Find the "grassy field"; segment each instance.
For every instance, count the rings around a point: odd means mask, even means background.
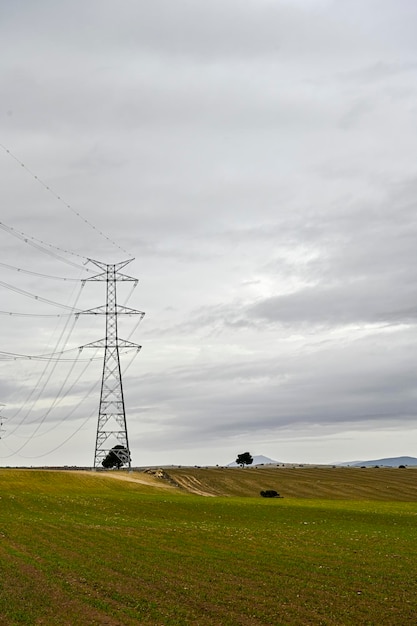
[[[165,626],[304,625],[403,626],[417,622],[417,496],[414,470],[368,470],[308,468],[281,470],[202,470],[183,468],[169,471],[173,480],[183,477],[183,489],[144,474],[70,472],[0,469],[0,625],[158,625]],[[259,489],[276,488],[285,498],[269,500],[258,497]],[[220,495],[208,498],[185,492],[187,482],[201,491],[217,491]]]

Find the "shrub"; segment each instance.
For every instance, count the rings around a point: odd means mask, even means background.
[[[264,490],[260,492],[260,494],[262,497],[271,498],[276,497],[280,497],[277,491],[273,490]]]

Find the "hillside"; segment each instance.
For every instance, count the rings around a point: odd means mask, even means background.
[[[363,466],[366,467],[373,467],[377,465],[380,466],[399,467],[400,465],[411,466],[417,466],[417,458],[408,456],[402,456],[400,457],[393,457],[376,459],[372,460],[362,461],[345,462],[338,465],[357,467]]]
[[[180,490],[190,493],[208,496],[232,496],[259,497],[260,490],[273,489],[284,497],[301,498],[322,498],[356,500],[417,501],[417,469],[381,468],[371,468],[317,467],[308,466],[302,467],[274,467],[264,466],[252,468],[172,468],[164,471],[164,477],[158,479],[171,485],[176,484]]]
[[[261,490],[273,489],[285,498],[386,501],[410,502],[417,501],[417,468],[406,469],[385,467],[376,468],[336,467],[317,467],[313,466],[289,467],[260,466],[252,468],[216,468],[176,467],[129,472],[121,471],[96,472],[85,470],[16,470],[10,469],[0,470],[5,480],[11,480],[19,492],[36,493],[42,485],[47,485],[49,491],[59,494],[64,484],[66,489],[77,491],[81,488],[93,492],[98,489],[113,492],[122,481],[125,489],[146,494],[170,493],[175,494],[192,494],[211,497],[240,497],[259,498]]]
[[[276,465],[280,463],[280,462],[270,458],[263,455],[254,455],[253,458],[252,466],[262,465],[269,464],[274,464]],[[227,467],[237,467],[239,466],[236,462],[235,460],[227,465]]]

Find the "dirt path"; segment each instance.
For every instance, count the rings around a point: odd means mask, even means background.
[[[149,485],[160,488],[175,490],[181,489],[187,492],[202,496],[213,497],[218,494],[207,491],[199,480],[195,477],[191,475],[177,476],[174,479],[168,472],[159,469],[141,473],[135,472],[130,473],[106,472],[106,477]]]
[[[207,491],[207,487],[204,486],[199,479],[191,475],[186,474],[180,476],[176,475],[174,479],[170,478],[183,489],[188,492],[198,495],[209,497],[214,497],[219,494],[212,491]]]
[[[87,471],[84,473],[97,477],[107,478],[146,485],[158,488],[174,490],[176,488],[168,482],[160,480],[153,475],[140,472],[125,472],[109,471],[103,472]]]

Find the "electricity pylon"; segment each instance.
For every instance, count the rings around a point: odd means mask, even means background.
[[[107,264],[90,259],[88,260],[104,271],[96,276],[85,279],[83,283],[90,281],[102,281],[107,283],[106,298],[106,305],[84,311],[81,314],[106,315],[106,338],[81,346],[91,348],[104,348],[104,357],[95,449],[94,460],[94,468],[100,466],[109,453],[113,452],[119,459],[121,465],[127,465],[131,470],[131,457],[128,439],[127,427],[119,348],[133,348],[139,351],[142,346],[119,338],[118,333],[118,315],[137,315],[144,316],[143,312],[122,306],[117,304],[116,283],[120,281],[137,282],[137,280],[120,272],[132,259],[115,264]]]

